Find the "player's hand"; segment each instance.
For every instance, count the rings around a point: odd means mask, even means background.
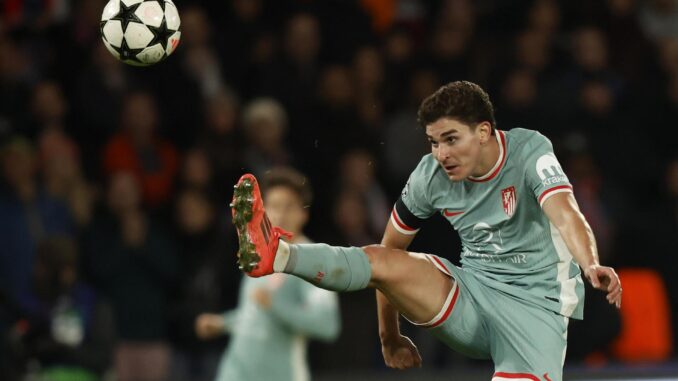
[[[406,369],[414,367],[421,367],[422,360],[417,348],[411,340],[407,336],[399,335],[392,340],[387,339],[382,341],[382,351],[386,365],[391,368],[400,369]]]
[[[594,288],[607,292],[607,299],[610,304],[614,304],[618,309],[621,307],[622,295],[622,290],[621,283],[616,273],[613,268],[599,265],[592,265],[583,270],[586,277],[590,282]]]
[[[224,331],[224,320],[221,315],[208,313],[205,313],[198,316],[195,321],[195,328],[196,334],[199,338],[204,340],[214,338],[223,335]]]

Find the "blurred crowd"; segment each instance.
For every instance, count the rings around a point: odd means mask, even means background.
[[[291,166],[307,174],[316,193],[306,234],[315,241],[358,246],[378,242],[392,206],[413,167],[429,148],[415,117],[419,101],[446,82],[463,79],[477,82],[491,94],[500,130],[521,127],[539,130],[551,139],[575,190],[576,198],[595,232],[602,262],[620,268],[651,268],[662,278],[673,309],[667,315],[677,329],[678,265],[678,0],[430,0],[282,0],[176,1],[182,20],[182,42],[174,55],[151,68],[132,68],[117,62],[100,41],[99,20],[106,0],[5,0],[0,7],[0,378],[13,381],[25,375],[48,374],[56,380],[96,380],[103,374],[133,369],[140,353],[153,357],[158,379],[209,380],[227,339],[200,341],[194,332],[194,317],[203,312],[220,312],[235,305],[241,276],[233,258],[237,245],[228,207],[234,182],[246,171],[260,176],[275,166]],[[319,344],[311,353],[311,365],[318,370],[382,368],[373,292],[341,294],[343,333],[335,344]],[[594,306],[602,297],[587,299],[587,321],[571,327],[568,363],[589,359],[593,351],[602,357],[620,331],[620,318],[613,310]],[[413,249],[437,253],[458,262],[459,240],[442,219],[433,218],[413,244]],[[457,357],[419,331],[414,331],[428,367],[475,364]]]

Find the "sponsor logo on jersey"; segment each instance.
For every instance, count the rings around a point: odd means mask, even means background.
[[[568,179],[558,161],[553,153],[548,153],[541,156],[536,163],[536,171],[542,182],[543,186],[549,186],[557,183],[568,182]]]
[[[509,217],[512,217],[515,211],[517,202],[517,198],[515,189],[514,185],[509,187],[501,190],[502,201],[502,205],[505,212]]]
[[[496,255],[500,253],[495,252],[481,253],[469,250],[467,247],[462,250],[461,256],[470,259],[478,260],[484,263],[500,263],[520,265],[527,264],[530,259],[525,253],[507,253]]]

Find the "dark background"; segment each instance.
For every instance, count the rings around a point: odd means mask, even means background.
[[[659,321],[670,323],[662,335],[670,348],[651,362],[664,368],[677,359],[673,348],[678,290],[676,259],[678,244],[678,2],[671,0],[548,1],[282,0],[177,1],[182,21],[182,40],[176,52],[164,62],[144,69],[119,64],[105,49],[98,34],[103,0],[6,0],[0,4],[0,138],[3,171],[0,187],[0,368],[9,378],[35,371],[36,364],[51,362],[57,349],[36,345],[48,308],[34,300],[41,278],[43,293],[52,301],[65,273],[46,275],[35,269],[38,250],[57,235],[76,254],[46,261],[48,269],[72,269],[85,289],[80,300],[93,311],[104,304],[108,320],[90,319],[88,328],[110,333],[98,341],[97,358],[84,360],[80,352],[69,359],[99,373],[111,369],[118,340],[143,340],[167,343],[177,364],[195,364],[172,373],[188,379],[211,368],[200,359],[218,356],[226,342],[199,343],[192,332],[192,316],[203,311],[220,312],[235,305],[240,274],[233,262],[236,242],[228,210],[232,185],[244,171],[261,175],[274,166],[290,165],[306,173],[316,192],[307,233],[313,240],[343,245],[378,243],[392,206],[413,167],[428,149],[424,134],[416,124],[418,102],[441,85],[454,80],[472,80],[485,88],[494,102],[499,129],[522,127],[538,130],[551,139],[581,207],[595,233],[602,263],[620,269],[649,268],[667,297],[652,289],[646,297],[660,302]],[[344,330],[336,344],[311,344],[311,365],[320,374],[385,371],[379,345],[373,291],[340,295]],[[567,366],[610,366],[631,361],[612,349],[624,326],[618,314],[606,306],[602,294],[588,294],[586,321],[571,324]],[[486,366],[454,355],[423,332],[406,327],[422,350],[427,370],[447,372]],[[459,241],[442,219],[433,218],[417,237],[411,249],[434,253],[458,262]],[[134,250],[149,252],[140,265]]]

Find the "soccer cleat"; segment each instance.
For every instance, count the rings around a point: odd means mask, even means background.
[[[290,239],[293,235],[280,228],[272,226],[265,212],[258,182],[252,174],[244,174],[234,187],[234,193],[231,205],[233,222],[237,230],[239,241],[238,260],[240,269],[252,277],[259,277],[273,273],[273,264],[278,247],[279,239],[284,236]]]

